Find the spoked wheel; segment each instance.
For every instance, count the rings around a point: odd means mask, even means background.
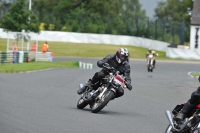
[[[195,128],[193,131],[189,129],[183,131],[180,133],[200,133],[198,129],[196,130]],[[169,124],[165,132],[166,133],[178,133],[180,132],[172,131],[172,126]]]
[[[107,104],[114,96],[115,95],[113,91],[108,91],[104,93],[101,99],[97,100],[94,104],[92,108],[92,113],[97,113],[107,105]]]
[[[175,133],[173,132],[172,131],[172,126],[169,124],[165,132],[166,133]]]
[[[82,109],[88,105],[88,103],[86,103],[82,97],[78,100],[77,107],[77,108]]]

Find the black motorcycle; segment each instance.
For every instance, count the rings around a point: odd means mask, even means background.
[[[115,72],[114,68],[107,66],[103,66],[103,69],[106,69],[109,73],[109,75],[108,75],[96,84],[96,89],[93,87],[88,86],[83,94],[81,94],[81,98],[79,99],[77,104],[77,108],[82,109],[86,107],[89,104],[92,111],[92,113],[97,113],[103,109],[108,103],[110,100],[114,99],[114,98],[119,87],[126,88],[126,83],[125,78],[124,76],[119,74],[119,70]]]
[[[200,104],[196,106],[197,107],[193,109],[186,117],[183,121],[176,121],[173,116],[173,119],[169,110],[166,111],[166,114],[170,124],[169,125],[166,130],[165,133],[200,133]],[[183,108],[184,104],[179,104],[181,105],[178,105],[173,109],[172,114],[175,116],[179,113],[182,108]]]

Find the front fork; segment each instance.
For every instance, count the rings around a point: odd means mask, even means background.
[[[152,67],[153,65],[153,61],[155,60],[152,59],[150,60],[148,60],[147,63],[147,67]]]
[[[101,99],[103,95],[108,89],[108,87],[111,87],[111,82],[109,82],[105,87],[102,92],[101,92],[97,98],[100,99]],[[112,90],[116,95],[116,90],[113,88],[111,88],[111,92]]]

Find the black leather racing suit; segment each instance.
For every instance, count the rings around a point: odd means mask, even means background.
[[[110,66],[111,67],[115,68],[115,70],[121,72],[119,73],[124,75],[122,76],[126,76],[125,77],[127,84],[129,87],[128,89],[131,90],[132,88],[131,83],[130,70],[130,66],[128,60],[123,62],[124,63],[120,63],[120,64],[116,61],[116,57],[115,56],[117,55],[109,55],[107,56],[101,60],[100,59],[97,63],[98,67],[102,68],[104,63],[108,63]],[[95,73],[92,79],[91,78],[91,82],[94,84],[97,83],[100,79],[104,78],[104,77],[109,74],[108,73],[106,70],[102,69],[101,71]],[[119,97],[123,95],[124,95],[124,91],[123,88],[120,88],[116,94],[115,98]]]

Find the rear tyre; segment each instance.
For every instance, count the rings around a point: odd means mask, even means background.
[[[93,107],[92,108],[92,113],[97,113],[104,108],[107,104],[115,95],[113,91],[108,91],[106,92],[105,92],[101,99],[100,99],[94,103]]]
[[[77,107],[77,108],[82,109],[88,105],[89,104],[85,102],[82,97],[78,100]]]

